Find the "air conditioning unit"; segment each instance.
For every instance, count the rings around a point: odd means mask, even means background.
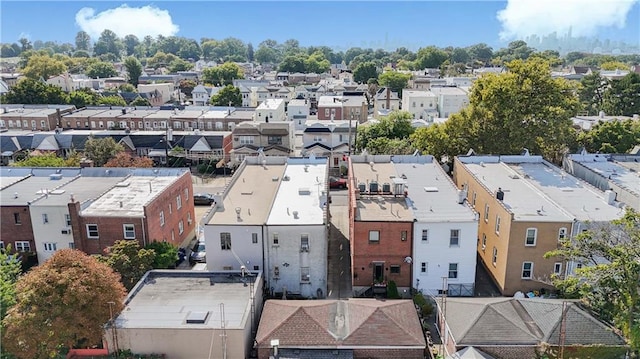
[[[62,229],[61,232],[63,234],[69,234],[71,233],[71,229]]]
[[[310,275],[303,275],[301,278],[303,282],[307,282],[310,281]]]

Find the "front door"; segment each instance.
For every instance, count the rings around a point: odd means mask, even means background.
[[[383,262],[374,263],[373,279],[374,283],[379,283],[383,282],[384,278],[384,264]]]

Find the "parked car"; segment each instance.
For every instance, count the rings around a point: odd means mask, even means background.
[[[206,251],[205,244],[204,240],[201,239],[195,244],[189,257],[189,261],[190,265],[194,265],[196,263],[206,263]]]
[[[193,196],[194,200],[194,205],[210,205],[215,202],[214,201],[214,197],[210,194],[206,193],[198,193]]]
[[[342,178],[333,177],[329,177],[329,184],[330,188],[344,189],[347,188],[347,180]]]

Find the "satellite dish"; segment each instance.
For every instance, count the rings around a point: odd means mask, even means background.
[[[413,260],[412,259],[410,256],[406,256],[408,257],[405,257],[404,262],[410,264],[411,264]]]

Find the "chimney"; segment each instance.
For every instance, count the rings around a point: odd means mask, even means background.
[[[119,203],[119,207],[122,208],[123,208],[123,201],[120,201]]]
[[[505,200],[504,199],[504,193],[501,188],[498,188],[497,192],[496,193],[496,198],[501,201]]]
[[[388,86],[386,89],[386,108],[387,110],[390,109],[390,89]]]

